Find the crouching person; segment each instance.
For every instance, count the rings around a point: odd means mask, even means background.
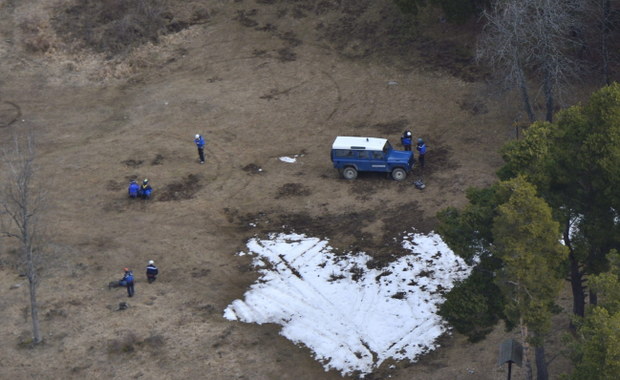
[[[148,179],[144,179],[142,184],[140,187],[140,195],[142,199],[150,199],[151,197],[152,192],[152,188],[150,184]]]
[[[146,274],[148,283],[151,283],[155,281],[158,274],[158,269],[155,265],[153,260],[150,260],[146,268]]]
[[[131,181],[128,188],[128,195],[130,198],[134,198],[134,199],[138,197],[140,192],[140,187],[135,180],[131,180]]]

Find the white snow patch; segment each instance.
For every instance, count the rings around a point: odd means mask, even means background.
[[[338,369],[344,376],[356,372],[366,375],[388,358],[411,360],[437,347],[435,340],[446,331],[445,323],[436,313],[439,304],[443,302],[442,292],[451,289],[453,282],[467,277],[471,270],[462,259],[456,256],[436,234],[424,235],[410,232],[401,244],[412,253],[380,269],[368,269],[366,263],[372,258],[364,253],[357,254],[335,255],[327,241],[298,234],[286,234],[272,235],[268,240],[252,239],[246,244],[251,254],[257,254],[253,264],[259,268],[260,278],[245,294],[245,300],[234,300],[224,311],[224,318],[250,323],[277,323],[282,325],[281,334],[293,342],[303,344],[312,350],[316,359],[323,363],[325,370]]]
[[[279,160],[283,162],[290,163],[295,163],[297,159],[297,156],[293,157],[283,156],[284,157],[279,157]]]

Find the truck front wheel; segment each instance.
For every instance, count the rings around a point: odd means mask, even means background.
[[[394,168],[392,172],[392,178],[397,181],[403,181],[407,176],[407,174],[405,170],[401,168]]]
[[[358,173],[356,169],[352,167],[346,167],[342,172],[343,177],[348,180],[352,180],[356,178],[357,178]]]

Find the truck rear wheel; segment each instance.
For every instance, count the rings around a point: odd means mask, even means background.
[[[352,180],[357,178],[358,173],[356,169],[352,167],[346,167],[342,172],[343,177],[348,180]]]
[[[407,176],[407,174],[405,170],[401,168],[394,168],[392,172],[392,178],[397,181],[403,181]]]

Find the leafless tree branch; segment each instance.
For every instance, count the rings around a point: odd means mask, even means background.
[[[3,186],[0,190],[0,234],[7,237],[16,238],[20,245],[19,255],[20,263],[25,271],[29,286],[31,319],[33,328],[33,343],[37,344],[42,341],[38,317],[38,307],[36,295],[36,290],[39,280],[37,268],[41,258],[39,247],[39,238],[40,218],[45,207],[45,193],[41,187],[37,187],[34,181],[36,172],[35,161],[35,147],[34,134],[31,132],[24,136],[15,135],[11,145],[1,151],[0,162],[4,175]]]

